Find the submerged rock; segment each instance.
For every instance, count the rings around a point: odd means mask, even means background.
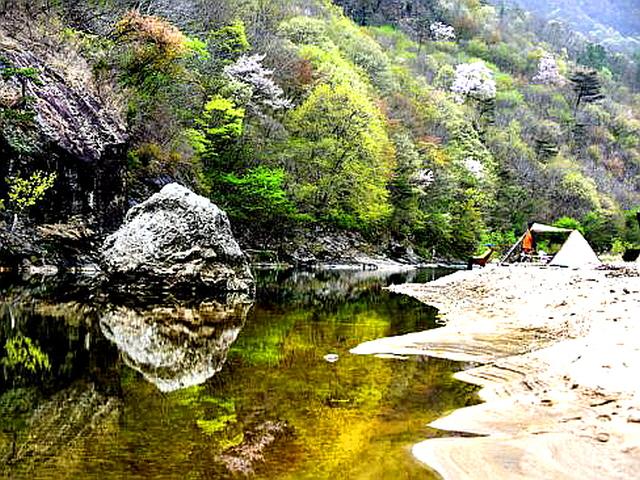
[[[277,441],[281,437],[285,437],[291,433],[292,429],[287,423],[278,421],[266,421],[250,430],[244,433],[244,441],[240,444],[227,450],[221,455],[218,458],[232,474],[237,475],[249,476],[255,474],[256,465],[265,461],[265,451]]]
[[[104,335],[118,347],[126,364],[144,375],[146,380],[154,384],[161,392],[169,392],[201,384],[221,370],[226,360],[229,348],[236,339],[243,325],[251,305],[243,295],[233,295],[226,303],[210,302],[204,303],[195,308],[171,307],[158,307],[144,311],[140,311],[125,307],[118,307],[102,316],[100,326]]]
[[[254,280],[249,268],[247,258],[234,238],[226,213],[208,200],[177,184],[173,183],[166,186],[151,198],[129,210],[121,228],[105,240],[102,250],[103,264],[111,282],[126,286],[129,291],[162,288],[173,290],[238,291],[253,291]]]

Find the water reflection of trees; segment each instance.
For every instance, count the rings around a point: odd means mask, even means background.
[[[3,366],[0,381],[0,426],[4,435],[0,445],[0,473],[10,477],[20,471],[26,471],[36,462],[58,455],[79,436],[100,425],[106,413],[116,411],[118,402],[113,395],[117,385],[103,388],[108,382],[100,381],[112,370],[116,356],[92,325],[94,309],[74,302],[65,303],[49,303],[25,289],[12,288],[0,297],[0,362]],[[82,382],[83,378],[91,378],[91,382]]]
[[[447,363],[387,360],[349,355],[347,351],[361,341],[429,327],[435,312],[408,298],[389,294],[381,288],[406,278],[381,272],[261,273],[260,299],[245,321],[249,307],[243,300],[197,304],[115,305],[66,297],[63,302],[33,299],[23,292],[0,301],[0,358],[6,339],[21,335],[48,357],[50,368],[41,370],[13,388],[8,379],[1,380],[7,408],[5,431],[16,432],[13,449],[9,432],[0,438],[0,476],[23,478],[30,469],[42,477],[128,478],[134,468],[137,478],[184,475],[205,478],[229,478],[254,472],[257,478],[274,478],[274,471],[290,472],[289,479],[315,472],[318,478],[340,477],[365,457],[368,478],[386,478],[403,460],[404,451],[395,447],[444,410],[456,407],[472,394],[450,380],[451,367]],[[339,362],[329,365],[322,358],[329,351],[340,354]],[[22,339],[14,344],[28,348]]]
[[[117,306],[83,296],[66,296],[60,301],[59,290],[12,285],[0,291],[0,465],[0,477],[21,475],[54,458],[58,461],[79,444],[87,446],[102,438],[105,431],[114,431],[122,414],[123,396],[131,375],[122,369],[122,360],[165,391],[204,382],[222,368],[228,349],[242,327],[251,304],[244,296],[186,306],[170,304],[159,305]]]
[[[381,270],[336,270],[324,269],[305,271],[290,269],[288,270],[269,270],[257,272],[258,295],[257,300],[261,303],[288,307],[295,306],[304,306],[308,307],[321,306],[326,309],[331,309],[346,302],[368,298],[377,297],[381,290],[388,285],[415,281],[418,282],[436,278],[445,272],[437,269],[411,270],[402,272]]]

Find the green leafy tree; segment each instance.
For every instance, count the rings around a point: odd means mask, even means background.
[[[190,129],[188,133],[194,148],[201,158],[208,173],[213,175],[229,170],[230,164],[224,161],[224,156],[229,154],[243,133],[245,113],[244,109],[237,106],[232,100],[216,95],[207,102],[201,115],[195,122],[195,128]]]
[[[233,173],[223,174],[221,178],[224,195],[222,201],[232,219],[254,229],[258,226],[262,228],[272,226],[278,222],[287,222],[294,218],[296,210],[289,198],[284,186],[286,174],[282,168],[270,168],[263,165],[249,170],[243,174],[237,174]]]
[[[34,152],[38,141],[34,126],[35,111],[32,107],[32,99],[28,94],[27,88],[30,83],[38,85],[42,84],[38,69],[31,67],[16,67],[5,58],[0,57],[0,78],[3,82],[20,84],[21,93],[19,98],[0,98],[0,141],[4,141],[11,149],[15,156],[27,155]]]
[[[18,104],[12,108],[24,108],[28,102],[27,87],[28,83],[32,82],[37,84],[41,83],[38,69],[31,67],[14,67],[9,61],[2,57],[0,57],[0,78],[4,81],[15,80],[20,84],[21,92],[21,98]]]
[[[624,228],[623,239],[630,244],[635,246],[640,247],[640,207],[635,209],[624,211]]]
[[[316,87],[307,100],[290,115],[287,123],[292,135],[287,152],[295,157],[289,167],[297,182],[292,191],[302,211],[326,218],[344,226],[369,226],[387,219],[391,212],[386,186],[393,164],[393,148],[387,135],[381,114],[376,107],[365,94],[345,85],[328,86],[324,84]]]
[[[608,66],[608,55],[606,49],[600,44],[589,43],[578,57],[578,62],[581,64],[594,69],[599,70]]]
[[[9,200],[14,210],[14,218],[12,226],[12,232],[16,228],[20,216],[24,215],[29,208],[34,206],[43,199],[48,190],[54,185],[57,175],[54,171],[48,174],[37,169],[29,178],[23,178],[19,176],[10,177],[6,180],[9,186]]]
[[[389,188],[394,209],[390,227],[394,234],[402,240],[415,240],[414,233],[418,230],[421,219],[421,213],[419,207],[419,198],[429,186],[431,178],[428,171],[420,172],[421,159],[418,151],[412,139],[405,131],[393,136],[397,162]],[[425,180],[421,184],[421,173]]]
[[[208,47],[213,57],[220,60],[228,64],[232,63],[249,50],[251,46],[247,38],[245,26],[242,21],[237,21],[229,25],[210,32],[208,38]]]
[[[581,222],[585,236],[594,249],[599,252],[604,252],[610,250],[616,237],[620,236],[624,229],[624,216],[618,212],[605,210],[596,210],[587,213],[582,219]]]

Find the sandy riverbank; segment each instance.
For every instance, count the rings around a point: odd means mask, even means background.
[[[640,473],[640,271],[637,266],[604,270],[569,270],[527,266],[491,267],[481,270],[459,272],[431,283],[395,286],[391,290],[409,295],[440,309],[444,326],[434,330],[368,342],[352,351],[361,354],[427,355],[471,362],[479,366],[460,372],[456,377],[483,387],[480,394],[484,403],[456,411],[432,423],[433,427],[450,431],[473,433],[480,436],[433,439],[416,445],[413,450],[416,457],[448,479],[635,479]]]

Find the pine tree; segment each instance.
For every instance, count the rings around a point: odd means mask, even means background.
[[[576,72],[569,78],[573,85],[572,87],[577,96],[576,100],[575,109],[577,111],[581,103],[592,103],[604,99],[605,96],[602,92],[602,86],[597,73],[595,70],[585,70]]]

